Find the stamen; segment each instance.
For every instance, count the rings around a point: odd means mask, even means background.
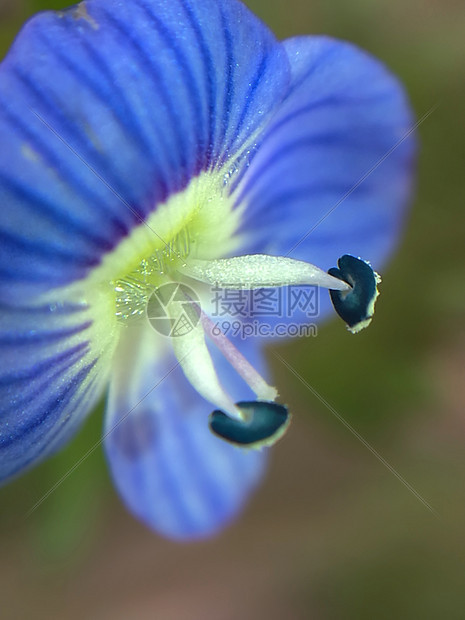
[[[207,261],[196,259],[189,259],[188,264],[182,266],[179,271],[192,278],[207,283],[230,289],[244,289],[249,290],[257,288],[276,287],[294,285],[313,285],[339,291],[349,291],[351,287],[347,282],[332,276],[312,264],[286,257],[257,254]]]
[[[240,420],[244,420],[244,414],[238,407],[220,383],[209,352],[205,342],[204,331],[201,323],[195,324],[191,324],[191,329],[181,335],[173,335],[172,339],[173,351],[183,370],[186,377],[197,392],[203,397],[214,405],[220,408],[232,417]],[[177,296],[166,299],[165,309],[173,325],[177,324],[186,311],[185,303]]]
[[[259,400],[268,401],[274,401],[278,395],[277,389],[268,384],[265,380],[233,344],[209,318],[202,310],[201,313],[201,321],[206,334],[211,338],[214,343],[233,367],[254,392]]]
[[[173,349],[187,379],[198,393],[204,398],[227,413],[227,415],[240,420],[244,420],[244,414],[238,407],[220,383],[209,352],[206,345],[202,326],[199,324],[187,334],[173,338]]]

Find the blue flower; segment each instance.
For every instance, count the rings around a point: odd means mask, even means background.
[[[304,260],[328,270],[342,254],[365,257],[377,268],[389,256],[399,235],[410,187],[413,149],[411,113],[401,86],[379,62],[350,44],[323,37],[298,37],[281,42],[237,0],[90,0],[66,11],[41,13],[26,24],[0,68],[0,477],[7,480],[55,452],[73,436],[110,383],[105,426],[105,447],[114,481],[125,503],[136,516],[166,536],[181,539],[211,535],[235,516],[263,475],[267,450],[245,450],[214,435],[208,427],[208,413],[219,409],[210,426],[237,443],[250,413],[266,437],[269,419],[277,420],[286,408],[271,404],[278,392],[262,378],[265,371],[257,340],[216,336],[207,347],[205,335],[213,335],[207,300],[208,285],[253,289],[262,285],[316,284],[336,291],[340,305],[351,289],[341,267],[330,275]],[[149,325],[144,313],[152,291],[172,282],[185,282],[201,298],[203,310],[194,328],[179,337],[164,338]],[[168,320],[179,319],[181,306],[193,303],[188,294],[182,302],[166,301]],[[329,313],[329,301],[322,304],[321,315]],[[307,320],[303,312],[292,322]]]

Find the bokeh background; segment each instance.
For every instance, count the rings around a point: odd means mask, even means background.
[[[404,81],[418,117],[435,108],[419,128],[420,150],[417,194],[400,249],[383,275],[383,292],[372,328],[354,338],[337,321],[321,327],[317,338],[276,346],[276,350],[436,511],[436,515],[270,352],[270,362],[284,400],[291,405],[295,420],[286,438],[276,447],[269,475],[241,518],[220,536],[207,542],[183,545],[166,541],[151,533],[127,513],[112,487],[101,450],[97,449],[26,519],[29,510],[100,438],[103,411],[97,411],[67,450],[0,491],[0,618],[5,619],[59,619],[254,620],[438,618],[450,620],[465,618],[465,333],[463,317],[465,304],[465,124],[465,4],[458,0],[251,0],[247,3],[282,38],[303,33],[325,33],[357,43],[383,60]],[[0,0],[0,57],[4,54],[25,18],[43,8],[62,8],[69,3],[56,0]]]

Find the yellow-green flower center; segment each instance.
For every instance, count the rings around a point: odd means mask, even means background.
[[[191,181],[186,189],[171,197],[166,203],[159,205],[154,213],[144,222],[134,228],[130,236],[122,241],[114,251],[106,255],[101,264],[88,278],[86,286],[108,284],[114,296],[114,313],[119,321],[126,321],[144,314],[147,301],[152,291],[161,284],[169,280],[178,280],[182,277],[177,271],[186,264],[189,257],[207,260],[219,258],[232,252],[239,246],[240,240],[236,234],[242,209],[232,209],[233,202],[228,194],[227,177],[223,172],[203,173]]]

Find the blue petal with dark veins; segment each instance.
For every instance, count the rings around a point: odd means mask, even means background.
[[[0,299],[8,297],[14,284],[16,295],[40,291],[85,277],[103,257],[173,194],[184,189],[199,172],[217,168],[244,149],[252,134],[262,125],[285,94],[289,80],[289,65],[285,51],[268,29],[236,0],[91,0],[66,11],[41,13],[25,26],[0,68],[0,235],[5,239],[0,252]]]

